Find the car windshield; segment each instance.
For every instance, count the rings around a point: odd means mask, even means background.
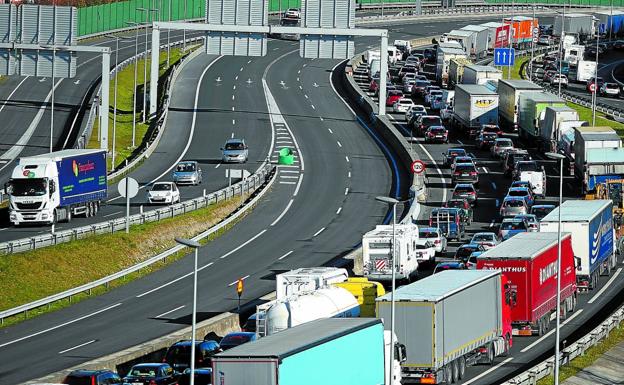
[[[532,213],[538,216],[545,216],[552,210],[551,208],[543,207],[533,207],[531,211]]]
[[[178,165],[176,170],[179,172],[194,172],[195,170],[195,165],[190,163],[182,163]]]
[[[533,172],[538,171],[538,168],[537,163],[533,162],[519,162],[517,166],[518,171],[523,172]]]
[[[492,234],[475,234],[474,238],[473,236],[473,241],[481,242],[492,241],[494,240],[494,235]]]
[[[412,101],[408,99],[402,99],[398,102],[401,104],[409,105],[412,104]]]
[[[449,270],[456,270],[461,269],[459,264],[441,264],[437,266],[436,267],[434,273],[438,273],[442,271]]]
[[[438,96],[442,96],[443,95],[443,91],[439,90],[432,90],[431,89],[430,94],[432,97]]]
[[[456,186],[455,190],[455,193],[464,193],[473,192],[474,190],[472,187],[468,186]]]
[[[33,178],[31,179],[15,179],[11,180],[10,184],[12,188],[12,196],[42,196],[46,194],[47,190],[47,183],[45,179],[39,178]]]
[[[166,184],[162,183],[164,184],[155,184],[152,189],[152,191],[171,191],[171,186],[170,184]]]
[[[228,150],[243,150],[244,148],[244,144],[241,142],[230,142],[225,145],[225,149]]]
[[[448,156],[454,157],[461,156],[465,156],[466,153],[465,150],[461,149],[457,149],[453,150],[449,150],[448,152]]]
[[[616,84],[610,83],[606,83],[606,86],[604,86],[608,89],[619,89],[619,86]]]
[[[435,134],[442,134],[446,132],[446,130],[442,127],[432,127],[430,131]]]
[[[460,258],[463,258],[468,256],[478,248],[471,246],[463,246],[459,248],[458,248],[456,252],[456,256]]]
[[[523,201],[518,199],[513,199],[515,200],[508,200],[504,202],[504,206],[507,207],[520,207],[524,206],[524,202]]]
[[[416,72],[416,68],[412,66],[404,66],[401,70],[402,73],[414,73]]]
[[[431,84],[430,83],[429,81],[417,81],[415,85],[417,87],[421,87],[423,88]]]
[[[436,238],[438,237],[438,233],[436,231],[422,230],[420,231],[419,232],[419,237],[422,238]]]
[[[503,222],[501,225],[501,229],[504,230],[526,230],[526,226],[524,222],[522,221],[509,221],[507,222]]]
[[[158,372],[159,368],[158,366],[139,366],[141,367],[136,367],[131,370],[129,375],[131,376],[142,377],[155,377]]]

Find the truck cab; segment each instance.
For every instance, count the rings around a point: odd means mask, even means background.
[[[14,169],[11,177],[5,185],[4,192],[9,196],[10,220],[13,225],[17,225],[25,223],[41,223],[50,224],[55,221],[54,212],[53,208],[59,204],[60,198],[57,188],[58,173],[54,164],[44,161],[39,162],[30,162],[24,165],[19,165]]]

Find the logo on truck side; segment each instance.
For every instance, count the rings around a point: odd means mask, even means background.
[[[544,267],[540,269],[539,274],[540,285],[550,278],[551,278],[557,274],[557,262],[555,261],[550,263]]]
[[[599,257],[599,251],[600,251],[604,235],[609,234],[612,230],[611,223],[607,218],[605,221],[605,214],[609,215],[607,211],[604,211],[601,216],[601,220],[596,232],[592,234],[592,241],[590,257],[590,265],[593,265]]]
[[[93,162],[89,161],[83,165],[75,161],[77,160],[73,160],[72,163],[72,170],[75,176],[78,177],[79,173],[85,173],[91,171],[95,169],[95,165]]]

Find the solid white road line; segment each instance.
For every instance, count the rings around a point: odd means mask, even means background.
[[[529,350],[541,343],[543,340],[547,338],[554,333],[555,333],[555,329],[552,329],[547,333],[537,340],[530,345],[521,350],[522,354]],[[562,321],[561,326],[563,326],[572,320],[576,317],[583,312],[583,308],[575,311],[575,313],[563,322]]]
[[[280,173],[297,173],[298,175],[299,171],[297,170],[289,170],[281,169],[280,167]]]
[[[282,260],[288,256],[293,253],[293,250],[292,250],[279,257],[278,260]]]
[[[262,235],[268,230],[264,229],[253,237],[248,240],[234,249],[220,257],[220,259],[224,259],[230,255],[236,252],[250,243]]]
[[[597,298],[601,296],[604,291],[611,285],[616,278],[621,272],[623,268],[619,267],[614,274],[602,288],[587,302],[591,305]]]
[[[194,274],[194,272],[190,272],[173,280],[166,283],[162,285],[147,291],[136,296],[136,298],[140,298],[144,296],[152,293],[168,286],[181,280]]]
[[[314,234],[313,237],[316,237],[317,236],[325,230],[325,227],[323,227]]]
[[[160,318],[171,313],[172,313],[185,307],[185,305],[182,305],[173,309],[158,315],[153,318]]]
[[[92,340],[75,346],[58,352],[58,354],[63,354],[70,351],[80,348],[93,343],[97,341],[98,340]]]
[[[297,183],[295,182],[281,181],[277,183],[281,184],[285,184],[294,185]]]
[[[122,213],[122,211],[119,211],[112,213],[101,216],[104,218],[117,215],[121,213]]]
[[[297,181],[297,185],[293,194],[293,196],[297,196],[298,193],[302,183],[303,178],[303,174],[301,174],[298,183]]]
[[[122,305],[122,303],[118,303],[107,307],[80,317],[70,321],[48,328],[14,340],[1,344],[0,343],[0,348],[11,345],[18,342],[52,331],[60,328],[80,321],[93,316],[104,312]]]
[[[339,207],[336,212],[336,215],[339,215],[342,210],[342,207]]]
[[[477,376],[463,383],[464,385],[468,385],[478,380],[508,363],[513,360],[513,357],[510,357],[493,367],[483,372]]]
[[[342,143],[341,145],[340,141],[337,141],[338,146],[341,147],[342,147]]]
[[[230,287],[238,283],[238,280],[234,281],[229,284],[228,283],[228,287]],[[249,278],[250,275],[247,275],[241,278],[239,279],[244,281],[245,279]]]
[[[290,208],[293,202],[293,199],[290,199],[290,200],[286,207],[278,217],[272,222],[270,226],[273,226],[280,221]]]

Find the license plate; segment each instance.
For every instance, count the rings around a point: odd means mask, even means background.
[[[470,176],[468,174],[461,174],[462,177]]]

